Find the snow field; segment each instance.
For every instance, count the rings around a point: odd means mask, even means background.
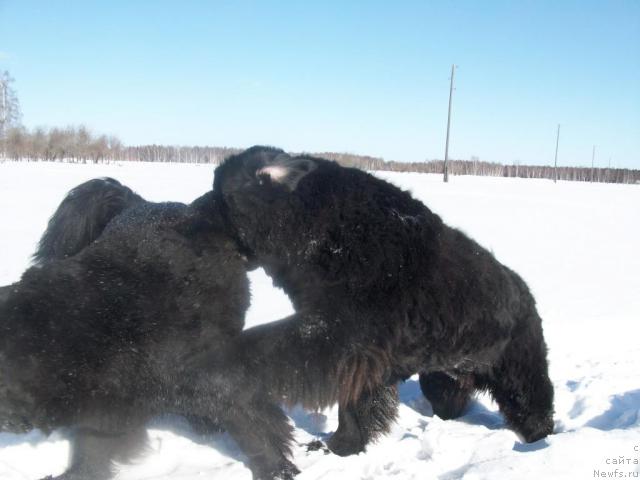
[[[556,391],[556,434],[534,444],[524,444],[507,428],[494,403],[481,394],[462,418],[447,422],[433,416],[429,403],[422,397],[416,376],[400,386],[400,417],[392,432],[362,454],[346,458],[306,451],[303,443],[329,434],[337,427],[337,408],[315,413],[296,408],[288,412],[297,429],[294,460],[302,471],[299,480],[342,479],[423,479],[596,478],[596,472],[612,475],[616,468],[628,478],[640,477],[640,281],[640,186],[613,185],[479,177],[453,177],[444,185],[439,176],[407,173],[377,172],[379,176],[411,192],[449,224],[465,231],[525,279],[536,296],[548,343],[551,375]],[[122,163],[90,165],[0,162],[0,286],[19,279],[51,214],[70,188],[88,179],[101,176],[113,176],[151,201],[190,201],[212,187],[212,165]],[[148,454],[133,465],[123,466],[118,477],[123,480],[251,479],[240,452],[227,434],[201,436],[193,433],[181,418],[159,418],[149,426],[151,442]],[[47,436],[36,431],[23,435],[0,433],[0,480],[28,480],[64,471],[69,447],[62,431]],[[252,305],[247,315],[247,326],[271,321],[293,312],[285,294],[275,289],[262,270],[252,271]]]

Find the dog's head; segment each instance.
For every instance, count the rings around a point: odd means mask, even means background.
[[[240,197],[257,196],[267,199],[279,194],[293,192],[303,178],[317,168],[318,164],[321,160],[306,156],[300,156],[292,157],[282,150],[272,147],[254,146],[237,155],[232,156],[225,160],[215,171],[214,190],[227,202],[235,200]]]
[[[255,247],[255,242],[266,239],[275,228],[286,228],[286,223],[295,217],[298,206],[296,202],[297,192],[307,177],[312,175],[326,161],[306,156],[291,156],[279,149],[257,146],[229,158],[216,169],[214,180],[214,190],[217,202],[225,218],[245,246],[251,249]]]
[[[427,209],[408,193],[361,170],[341,166],[333,161],[307,156],[291,156],[281,150],[267,147],[254,147],[244,152],[229,158],[215,170],[214,195],[229,231],[254,261],[274,272],[289,266],[299,271],[321,270],[324,278],[342,278],[347,270],[356,283],[362,284],[374,264],[381,263],[379,269],[398,270],[404,257],[402,237],[414,230]],[[395,253],[390,251],[390,245],[398,249]]]

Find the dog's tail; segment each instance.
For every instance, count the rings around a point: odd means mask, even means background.
[[[129,207],[146,201],[130,189],[114,179],[106,177],[90,180],[71,189],[50,219],[47,227],[39,242],[37,249],[33,256],[34,264],[41,264],[52,260],[65,258],[78,253],[100,236],[107,224],[116,216]]]

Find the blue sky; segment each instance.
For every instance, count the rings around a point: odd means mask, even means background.
[[[640,168],[640,1],[324,1],[320,2],[184,1],[111,1],[107,2],[0,0],[0,69],[8,69],[15,78],[26,127],[85,124],[96,132],[118,135],[125,143],[200,144],[243,147],[259,143],[276,145],[294,151],[343,151],[380,156],[390,160],[417,161],[443,157],[451,63],[457,63],[450,152],[452,157],[467,159],[473,155],[488,161],[552,164],[557,124],[561,123],[560,164],[589,165],[593,144],[597,145],[596,165]]]

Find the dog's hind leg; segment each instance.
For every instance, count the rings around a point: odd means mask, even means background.
[[[71,440],[71,451],[70,466],[62,475],[54,477],[49,476],[42,480],[108,480],[114,476],[114,461],[125,462],[143,451],[147,443],[147,433],[145,428],[141,426],[121,433],[108,433],[86,428],[79,428],[73,432]]]
[[[455,378],[443,372],[420,373],[419,380],[421,389],[423,393],[432,406],[434,414],[444,420],[454,419],[462,415],[469,403],[475,390],[475,383],[473,375],[469,374],[463,374],[459,375]]]
[[[339,407],[339,423],[338,428],[328,441],[327,445],[332,452],[341,456],[356,454],[365,450],[366,445],[383,434],[388,433],[397,416],[398,404],[397,387],[393,386],[382,386],[371,392],[365,392],[355,401]]]

